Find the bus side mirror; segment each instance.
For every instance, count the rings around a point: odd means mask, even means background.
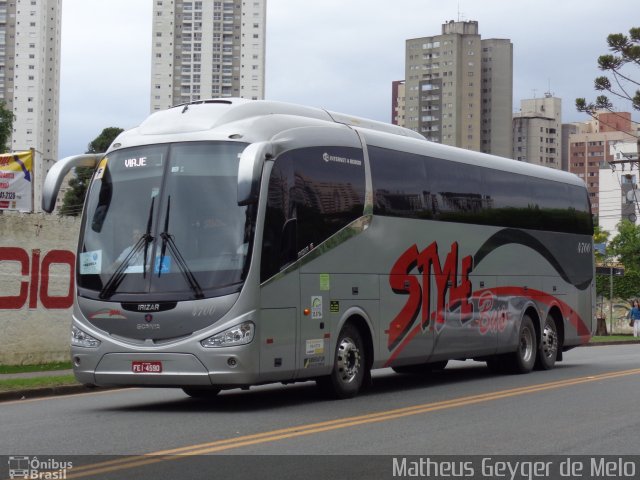
[[[272,157],[272,145],[268,142],[258,142],[249,145],[241,154],[238,170],[238,177],[237,200],[238,205],[243,206],[256,203],[259,195],[259,190],[262,168],[266,159]]]
[[[99,161],[104,155],[104,153],[97,153],[95,154],[84,154],[67,157],[56,162],[51,168],[47,174],[43,187],[41,205],[43,210],[48,213],[52,212],[55,206],[56,199],[62,182],[64,178],[71,169],[79,166],[84,167],[90,167],[95,168]]]

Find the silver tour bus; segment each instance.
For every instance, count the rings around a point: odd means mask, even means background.
[[[395,126],[301,106],[265,101],[218,99],[185,104],[151,115],[138,127],[121,134],[104,154],[73,156],[55,163],[45,181],[42,209],[52,212],[63,175],[77,165],[96,167],[85,202],[76,261],[76,286],[71,339],[75,377],[82,383],[103,386],[180,387],[190,396],[206,398],[223,390],[267,383],[315,380],[322,390],[337,398],[352,397],[371,381],[370,370],[391,367],[397,372],[416,373],[444,368],[449,359],[483,360],[493,371],[525,373],[535,368],[550,370],[566,351],[589,340],[593,327],[593,285],[592,220],[588,194],[583,181],[569,173],[428,142],[420,134]]]

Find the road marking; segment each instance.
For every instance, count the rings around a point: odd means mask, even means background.
[[[157,451],[146,454],[75,467],[66,473],[68,479],[81,478],[98,474],[129,469],[165,461],[182,459],[190,456],[217,453],[228,450],[264,443],[273,442],[335,430],[363,425],[388,421],[400,418],[507,398],[593,382],[640,374],[639,368],[545,383],[434,402],[351,417],[347,417],[310,424],[291,427],[259,433],[172,449]]]

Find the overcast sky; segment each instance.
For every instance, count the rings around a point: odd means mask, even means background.
[[[563,122],[584,121],[587,117],[574,111],[575,97],[595,98],[593,79],[601,73],[596,66],[597,57],[607,51],[606,36],[610,33],[628,33],[629,28],[639,25],[640,3],[636,0],[448,0],[267,0],[266,99],[299,103],[389,122],[391,115],[391,81],[404,78],[404,51],[406,39],[441,34],[441,24],[449,20],[478,20],[481,38],[509,38],[514,50],[513,107],[517,111],[521,99],[539,97],[549,90],[562,99]],[[149,114],[152,0],[63,0],[60,126],[59,157],[85,152],[88,144],[106,127],[133,128]],[[621,110],[630,108],[619,104]]]

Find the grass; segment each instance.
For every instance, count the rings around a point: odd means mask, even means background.
[[[622,341],[639,340],[635,338],[634,339],[633,335],[628,334],[624,335],[624,334],[617,335],[613,335],[603,336],[592,336],[590,343],[606,343],[611,342]]]
[[[74,385],[78,383],[73,375],[63,375],[61,376],[39,377],[32,378],[16,379],[0,380],[0,392],[31,389],[34,388],[50,387],[66,385]]]
[[[44,371],[65,370],[72,368],[71,362],[54,362],[52,363],[43,364],[37,365],[0,365],[0,374],[5,374],[24,373]]]

